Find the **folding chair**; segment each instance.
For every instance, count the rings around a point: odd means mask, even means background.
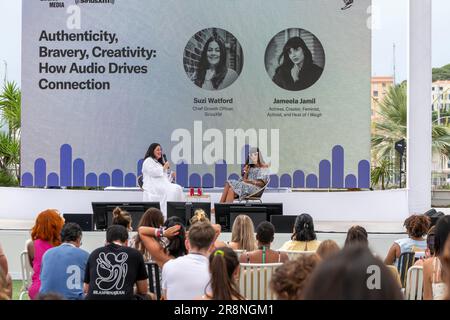
[[[405,298],[408,300],[423,300],[423,266],[414,266],[408,269],[407,275],[405,293]]]
[[[273,293],[270,287],[270,282],[273,274],[278,267],[282,265],[282,263],[264,264],[246,264],[241,263],[240,265],[239,286],[241,295],[248,300],[274,300],[275,298]]]
[[[250,201],[258,201],[262,204],[262,200],[261,199],[264,192],[268,186],[270,182],[270,178],[269,177],[265,183],[265,185],[258,190],[252,194],[246,196],[241,199],[237,199],[240,203],[245,201],[246,203]]]
[[[161,300],[162,295],[161,290],[161,275],[159,267],[156,263],[152,262],[147,262],[146,265],[149,281],[149,291],[156,295],[156,300]]]
[[[405,288],[406,284],[406,277],[408,269],[412,266],[413,266],[415,257],[415,252],[405,252],[400,255],[398,262],[397,269],[400,275],[401,282],[402,286],[402,288]]]
[[[19,300],[23,300],[24,295],[27,294],[30,287],[32,283],[32,278],[33,270],[31,265],[28,253],[29,252],[25,250],[21,252],[20,257],[21,266],[22,282],[22,286],[20,290],[19,299]]]

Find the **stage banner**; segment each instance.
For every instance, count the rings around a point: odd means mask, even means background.
[[[144,156],[151,142],[159,142],[177,174],[176,182],[186,187],[222,187],[228,178],[239,178],[250,148],[257,147],[270,172],[270,188],[370,188],[371,48],[371,0],[188,0],[24,0],[23,5],[22,68],[23,112],[22,121],[22,186],[136,187],[137,176],[141,175]]]

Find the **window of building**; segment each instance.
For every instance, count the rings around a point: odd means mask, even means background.
[[[379,92],[375,90],[374,92],[373,90],[373,95],[374,97],[378,97],[379,96]]]

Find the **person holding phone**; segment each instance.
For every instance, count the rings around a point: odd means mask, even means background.
[[[182,186],[172,183],[174,177],[174,173],[170,174],[170,164],[162,150],[161,145],[157,143],[152,143],[145,154],[142,171],[143,177],[143,187],[144,192],[143,201],[151,202],[156,201],[160,202],[161,210],[166,216],[167,209],[166,207],[167,201],[185,201]]]

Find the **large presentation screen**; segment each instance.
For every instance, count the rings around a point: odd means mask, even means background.
[[[22,123],[22,186],[135,187],[137,178],[141,173],[143,159],[150,143],[159,142],[177,174],[177,182],[186,187],[222,187],[228,178],[239,176],[250,149],[256,147],[271,173],[270,186],[293,188],[370,188],[370,93],[371,59],[370,0],[284,0],[272,1],[250,0],[128,0],[93,1],[82,0],[27,0],[23,2],[22,69],[23,110]]]

